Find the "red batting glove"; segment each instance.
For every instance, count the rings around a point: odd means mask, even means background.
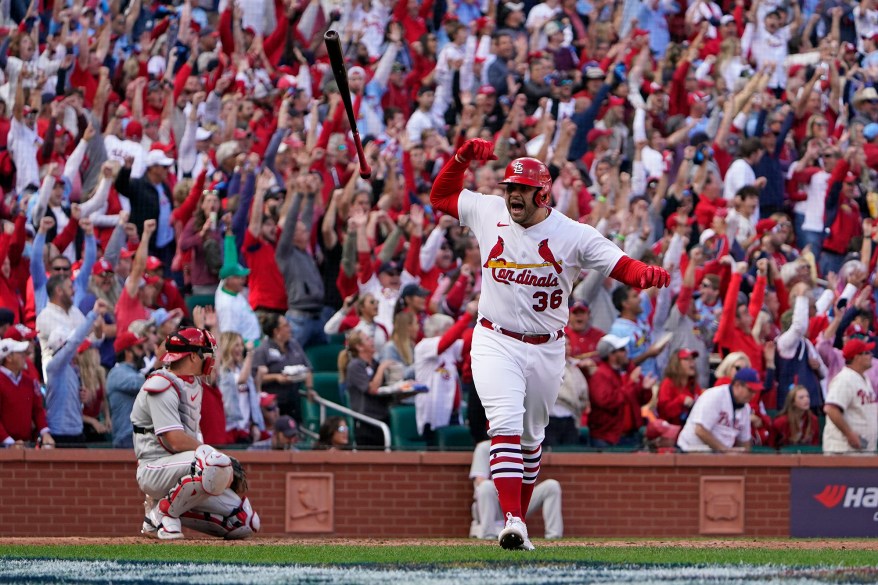
[[[665,287],[669,286],[671,277],[669,273],[661,267],[650,265],[648,265],[640,278],[640,287],[643,289],[654,287]]]
[[[485,161],[497,160],[499,158],[493,153],[494,145],[492,142],[482,139],[476,138],[467,141],[460,147],[454,157],[460,162],[467,163],[474,160]]]

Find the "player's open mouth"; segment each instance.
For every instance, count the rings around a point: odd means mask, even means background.
[[[524,211],[525,207],[524,203],[519,201],[510,201],[509,205],[511,210],[516,212],[520,212]]]

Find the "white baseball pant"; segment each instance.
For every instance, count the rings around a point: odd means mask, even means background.
[[[538,345],[527,344],[477,324],[474,331],[471,355],[474,382],[489,423],[488,436],[521,436],[521,447],[534,449],[542,443],[549,420],[549,412],[554,405],[559,392],[565,363],[565,341],[561,339]]]

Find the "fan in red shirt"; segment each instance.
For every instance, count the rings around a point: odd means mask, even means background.
[[[54,446],[54,441],[50,435],[39,384],[34,378],[24,371],[26,362],[26,352],[29,346],[28,342],[3,339],[0,343],[0,441],[5,446],[16,445],[21,447],[25,443],[35,441],[39,436],[44,447]]]
[[[660,387],[658,396],[657,409],[659,417],[672,424],[683,426],[696,398],[700,395],[702,390],[697,383],[696,359],[699,355],[697,351],[693,351],[683,348],[672,354],[664,373],[664,378]]]
[[[627,347],[630,339],[607,334],[598,342],[598,351],[601,359],[595,371],[588,379],[589,393],[592,409],[588,419],[593,447],[624,446],[638,446],[640,442],[639,429],[644,425],[640,408],[652,399],[652,386],[656,381],[653,376],[642,376],[640,367],[634,367],[629,359]]]
[[[279,190],[274,194],[283,192],[281,187],[272,187],[275,179],[274,174],[266,168],[257,179],[256,189],[251,207],[249,224],[244,236],[243,253],[251,272],[249,280],[250,289],[249,300],[251,307],[255,310],[265,310],[274,312],[285,313],[288,307],[287,292],[286,286],[277,264],[276,253],[277,225],[273,215],[264,213],[264,198],[271,194],[273,188]]]
[[[598,342],[606,333],[592,326],[589,304],[584,301],[575,301],[570,308],[568,325],[565,329],[565,335],[569,340],[572,356],[578,359],[596,357]]]

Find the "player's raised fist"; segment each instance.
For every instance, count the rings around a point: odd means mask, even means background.
[[[457,150],[456,157],[462,162],[469,162],[474,160],[485,161],[497,160],[498,157],[494,154],[494,143],[483,139],[475,138],[467,141]]]
[[[670,274],[661,267],[649,265],[641,276],[640,287],[644,289],[654,287],[667,287],[670,283]]]

